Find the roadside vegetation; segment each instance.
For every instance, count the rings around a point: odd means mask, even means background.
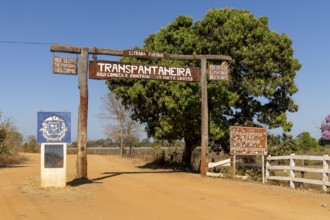
[[[0,112],[0,167],[6,166],[10,166],[24,162],[26,158],[18,154],[19,151],[22,145],[23,140],[23,136],[18,132],[13,120],[11,119],[6,119],[2,120],[2,115]]]

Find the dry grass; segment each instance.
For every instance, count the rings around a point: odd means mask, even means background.
[[[91,199],[92,193],[92,188],[93,188],[92,184],[87,184],[71,185],[69,184],[65,187],[40,187],[40,177],[34,177],[25,182],[20,188],[22,192],[33,198],[43,199],[49,201],[58,201],[73,202]]]
[[[0,154],[0,167],[8,167],[17,165],[25,163],[29,159],[25,156],[20,154],[12,155],[4,155]]]

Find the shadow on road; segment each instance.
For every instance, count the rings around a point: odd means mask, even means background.
[[[67,185],[72,187],[76,187],[81,185],[92,184],[99,183],[101,182],[97,182],[93,180],[91,180],[87,178],[77,178],[79,179],[75,179],[71,181],[67,182]]]
[[[179,173],[176,171],[151,171],[147,172],[133,171],[132,172],[128,171],[127,172],[123,171],[125,172],[105,172],[101,174],[105,174],[105,176],[103,176],[96,178],[91,179],[85,178],[74,179],[74,180],[67,182],[67,185],[73,187],[75,187],[88,184],[98,184],[103,182],[97,182],[101,180],[110,178],[121,175],[128,175],[147,174],[158,174],[175,173]]]
[[[176,171],[153,171],[145,172],[137,171],[133,171],[131,172],[105,172],[102,174],[107,174],[107,175],[97,178],[91,179],[94,181],[102,180],[105,179],[110,178],[121,175],[129,175],[148,174],[158,174],[175,173],[179,173]]]

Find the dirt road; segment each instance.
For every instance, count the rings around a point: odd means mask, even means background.
[[[0,220],[23,219],[57,219],[61,220],[70,219],[88,220],[115,219],[142,219],[146,220],[167,219],[193,220],[232,219],[298,219],[318,220],[325,219],[330,220],[330,195],[317,192],[302,191],[277,186],[263,185],[258,183],[209,178],[196,174],[178,173],[168,170],[150,169],[141,167],[146,163],[139,160],[132,160],[121,158],[117,156],[88,156],[88,172],[90,181],[83,183],[69,182],[69,186],[61,189],[51,188],[39,188],[40,163],[38,154],[28,154],[30,160],[21,166],[13,168],[0,168]],[[67,170],[68,181],[74,180],[75,156],[69,156]]]

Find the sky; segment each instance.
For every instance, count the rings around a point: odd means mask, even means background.
[[[316,138],[320,138],[320,126],[326,115],[330,114],[330,102],[326,99],[330,91],[330,77],[328,65],[330,61],[330,23],[330,1],[326,0],[210,0],[131,0],[109,1],[95,0],[91,1],[61,0],[52,1],[38,0],[13,0],[2,2],[0,8],[0,109],[3,118],[12,118],[19,132],[25,137],[32,135],[37,135],[37,111],[71,111],[72,141],[76,141],[77,133],[79,98],[78,76],[52,74],[52,56],[74,57],[76,55],[50,52],[50,43],[86,47],[108,48],[120,50],[130,49],[136,46],[143,46],[145,38],[171,23],[176,17],[183,15],[192,17],[194,21],[201,20],[211,8],[231,8],[248,10],[258,18],[262,16],[268,17],[270,30],[288,34],[293,42],[294,56],[302,64],[302,68],[297,72],[295,82],[300,90],[292,97],[299,106],[298,112],[287,115],[294,125],[290,133],[295,136],[306,131]],[[108,91],[104,80],[88,80],[89,103],[88,110],[88,140],[105,138],[103,122],[97,117],[101,110],[101,99]],[[119,58],[108,56],[107,60],[115,60]]]

